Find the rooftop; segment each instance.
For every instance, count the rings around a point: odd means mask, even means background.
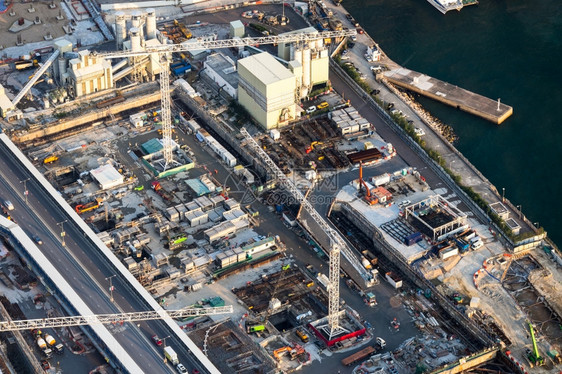
[[[238,64],[248,70],[264,84],[266,85],[294,77],[293,73],[286,68],[271,55],[264,52],[239,60]]]
[[[205,63],[206,67],[211,69],[218,74],[234,88],[237,88],[238,84],[238,75],[235,62],[230,58],[220,53],[213,53],[207,57]]]

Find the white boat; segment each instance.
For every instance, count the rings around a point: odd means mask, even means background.
[[[463,7],[463,5],[462,0],[426,0],[443,14],[451,10],[456,10],[460,11]]]

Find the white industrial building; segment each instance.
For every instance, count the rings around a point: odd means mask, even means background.
[[[230,37],[233,38],[237,37],[241,38],[244,37],[245,32],[245,28],[243,23],[239,20],[234,21],[230,22]]]
[[[221,53],[214,53],[206,57],[204,64],[204,70],[201,72],[204,74],[216,83],[220,90],[224,90],[231,98],[237,98],[238,76],[236,65],[231,58]]]
[[[74,58],[69,61],[68,77],[68,81],[75,97],[78,97],[99,91],[112,88],[113,86],[113,79],[111,65],[108,60],[94,57],[91,56],[89,50],[83,50],[78,53],[78,58]]]
[[[316,41],[305,43],[278,43],[278,57],[288,62],[288,66],[296,76],[297,92],[300,99],[305,98],[309,93],[314,85],[322,84],[328,82],[329,78],[329,52],[322,39]],[[302,29],[296,30],[280,35],[285,35],[297,33],[319,33],[314,27],[309,27]]]
[[[12,103],[12,102],[8,96],[6,95],[4,86],[0,84],[0,115],[3,119],[4,118],[8,117],[9,113],[15,110],[15,108]]]
[[[120,185],[124,183],[124,178],[112,165],[108,164],[103,165],[90,171],[91,176],[99,185],[102,190],[107,190],[115,187]]]
[[[294,74],[268,53],[262,53],[238,60],[238,72],[239,76],[238,93],[238,101],[264,129],[268,130],[286,125],[296,118],[296,106],[295,102],[296,88],[296,79]]]

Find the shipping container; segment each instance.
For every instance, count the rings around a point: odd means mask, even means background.
[[[408,246],[410,246],[419,242],[423,240],[423,237],[421,233],[419,232],[417,232],[406,237],[404,243]]]
[[[401,278],[396,275],[395,273],[391,272],[387,272],[385,275],[386,280],[395,288],[397,289],[402,287],[402,282]]]
[[[391,179],[390,174],[386,173],[387,174],[384,174],[377,176],[371,178],[372,183],[376,186],[380,186],[389,183]]]
[[[458,248],[454,247],[450,248],[447,248],[439,251],[439,257],[444,260],[448,259],[449,258],[458,254]]]

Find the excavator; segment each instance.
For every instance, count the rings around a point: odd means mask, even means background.
[[[539,353],[538,350],[533,326],[529,321],[528,324],[530,332],[531,340],[532,338],[533,350],[528,352],[527,353],[527,357],[530,363],[531,367],[536,366],[541,366],[545,364],[544,359]]]
[[[379,201],[376,197],[372,195],[370,190],[367,185],[363,179],[362,161],[361,163],[360,161],[359,172],[359,184],[363,186],[365,190],[365,194],[364,198],[366,202],[370,205],[374,205]]]
[[[310,144],[310,145],[306,150],[307,155],[313,151],[314,151],[314,147],[318,145],[322,145],[324,143],[319,141],[315,141]]]
[[[291,360],[295,360],[298,356],[305,352],[304,348],[300,345],[296,345],[295,348],[293,348],[289,346],[285,346],[273,351],[274,358],[275,357],[279,362],[284,353],[288,352],[291,358]]]

